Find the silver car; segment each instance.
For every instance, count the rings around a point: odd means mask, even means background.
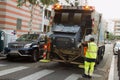
[[[115,55],[119,53],[118,52],[120,49],[120,42],[116,42],[113,47],[113,52]]]

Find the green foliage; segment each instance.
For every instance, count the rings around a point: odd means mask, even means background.
[[[108,33],[109,37],[106,39],[111,40],[117,39],[120,40],[120,36],[116,36],[112,33],[110,32]]]
[[[23,5],[25,2],[26,4],[26,0],[22,1],[24,0],[17,0],[17,4],[18,2],[17,6],[19,7]]]
[[[112,40],[116,38],[115,37],[114,34],[109,32],[108,36],[109,34],[108,40]]]
[[[18,5],[16,6],[20,6],[19,7],[26,3],[28,1],[30,4],[35,5],[39,5],[37,4],[41,3],[44,5],[48,5],[46,6],[57,3],[59,1],[57,0],[17,0]]]
[[[37,0],[28,0],[29,2],[30,3],[34,5],[37,4]]]
[[[49,5],[54,4],[58,2],[58,0],[40,0],[40,2],[44,5]]]
[[[115,36],[115,40],[116,39],[120,40],[120,36]]]

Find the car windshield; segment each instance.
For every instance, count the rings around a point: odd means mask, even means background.
[[[40,34],[24,34],[20,36],[16,41],[33,41],[38,39],[39,35]]]
[[[116,43],[115,47],[120,47],[120,43]]]

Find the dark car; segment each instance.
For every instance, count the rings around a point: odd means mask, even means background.
[[[42,58],[42,54],[44,50],[43,47],[43,46],[45,42],[45,34],[24,34],[22,35],[14,42],[9,43],[8,45],[9,46],[4,49],[4,53],[5,53],[8,60],[9,60],[19,57],[27,57],[31,58],[31,60],[35,62],[39,60],[39,58]]]
[[[114,42],[113,51],[113,52],[115,55],[119,53],[118,52],[120,49],[120,42],[116,42],[115,44]]]

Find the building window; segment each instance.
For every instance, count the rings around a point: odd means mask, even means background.
[[[19,19],[18,17],[17,22],[17,30],[21,30],[22,23],[22,19]]]
[[[47,20],[47,10],[45,10],[45,17]]]
[[[51,11],[50,11],[46,9],[45,12],[45,18],[48,19],[49,19],[51,15]]]
[[[120,27],[120,25],[115,25],[116,27]]]
[[[44,25],[44,32],[47,32],[47,27],[48,26]]]
[[[39,24],[39,25],[40,32],[44,31],[42,29],[42,24]]]
[[[120,25],[120,23],[116,23],[116,25]]]
[[[0,0],[0,2],[7,1],[5,0]]]
[[[50,19],[51,13],[51,11],[48,11],[48,16]]]

